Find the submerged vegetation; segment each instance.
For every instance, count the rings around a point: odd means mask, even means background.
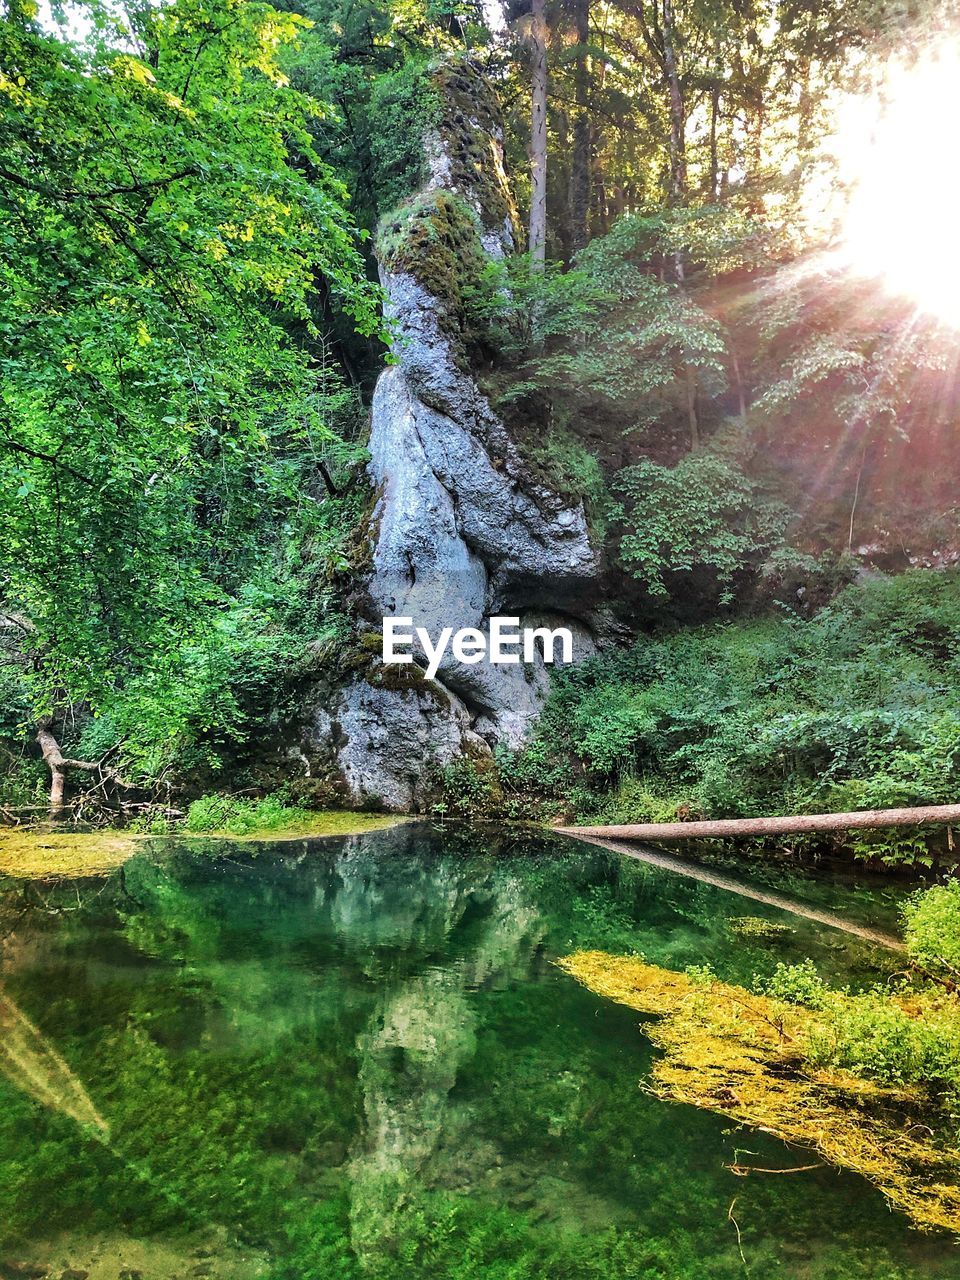
[[[780,962],[767,975],[754,975],[749,987],[722,982],[709,967],[693,966],[681,973],[647,963],[640,955],[618,956],[602,951],[579,951],[558,961],[561,968],[596,993],[656,1018],[642,1029],[661,1053],[650,1068],[657,1096],[715,1111],[815,1153],[828,1163],[860,1173],[880,1189],[893,1206],[920,1227],[960,1233],[960,1005],[954,964],[960,935],[959,881],[919,892],[903,905],[907,954],[913,972],[893,976],[884,984],[853,991],[825,983],[810,958],[791,964]],[[737,928],[744,922],[731,919],[728,925],[743,936],[773,936]],[[741,1175],[770,1172],[744,1163]]]
[[[100,832],[80,833],[60,831],[14,830],[0,832],[0,877],[12,877],[33,880],[53,879],[58,880],[108,875],[136,852],[138,841],[127,832],[117,833]]]

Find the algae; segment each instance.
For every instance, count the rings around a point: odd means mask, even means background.
[[[636,957],[621,957],[598,951],[579,951],[557,963],[591,991],[658,1019],[642,1027],[648,1039],[663,1053],[651,1066],[651,1091],[661,1099],[681,1102],[720,1114],[818,1154],[830,1164],[858,1173],[879,1189],[891,1205],[920,1229],[960,1232],[960,1158],[955,1131],[924,1090],[878,1084],[843,1070],[815,1068],[804,1055],[804,1045],[818,1026],[817,1012],[761,996],[703,975],[678,973],[651,965]],[[733,1172],[748,1173],[750,1168],[736,1167]]]
[[[52,880],[107,876],[124,864],[151,835],[112,830],[85,832],[65,832],[54,829],[23,828],[0,832],[0,876],[34,880]],[[362,834],[391,826],[404,820],[396,815],[345,810],[327,810],[296,814],[295,824],[288,828],[255,829],[238,834],[227,829],[196,832],[176,828],[163,836],[192,841],[215,840],[276,842]]]
[[[50,879],[91,877],[108,875],[125,862],[138,848],[138,836],[108,831],[74,832],[32,828],[11,830],[0,833],[0,875],[29,879]]]
[[[275,828],[255,829],[238,834],[227,829],[199,833],[174,831],[174,836],[196,841],[207,839],[228,839],[232,842],[268,842],[272,844],[324,837],[357,835],[390,827],[408,820],[401,815],[387,813],[346,810],[328,810],[308,813],[305,818],[301,813],[291,828]]]
[[[124,1269],[167,1280],[208,1272],[219,1280],[309,1280],[640,1280],[744,1280],[729,1213],[732,1196],[752,1276],[818,1280],[959,1280],[960,1253],[909,1228],[864,1180],[821,1173],[735,1181],[726,1169],[750,1146],[756,1166],[779,1163],[779,1144],[763,1135],[748,1142],[704,1110],[674,1107],[638,1091],[638,1014],[595,998],[543,962],[576,946],[640,947],[666,967],[710,961],[739,983],[763,964],[764,949],[748,940],[732,944],[724,921],[743,906],[720,890],[556,837],[526,831],[420,826],[397,829],[303,858],[301,846],[270,845],[215,858],[193,841],[172,840],[78,900],[73,885],[4,887],[16,933],[5,953],[4,989],[82,1079],[112,1130],[110,1143],[0,1077],[0,1257],[48,1267],[54,1280],[67,1268],[89,1270],[91,1280],[115,1280]],[[370,1158],[389,1152],[404,1208],[384,1219],[383,1249],[358,1259],[355,1234],[376,1210]],[[838,933],[822,956],[836,981],[884,976],[865,964],[862,942]],[[387,1006],[413,1018],[400,1043],[371,1043]],[[789,961],[806,954],[812,937],[802,921],[776,948]],[[408,997],[425,983],[434,984],[444,999],[413,1006]],[[452,1054],[468,1018],[476,1047]],[[456,1082],[443,1100],[439,1086],[456,1058]]]

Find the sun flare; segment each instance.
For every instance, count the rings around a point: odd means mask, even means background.
[[[841,177],[849,183],[849,198],[841,217],[841,253],[855,272],[879,278],[890,293],[910,299],[919,311],[960,328],[960,171],[949,139],[960,115],[960,42],[944,40],[936,50],[909,64],[896,61],[887,67],[877,93],[848,100],[840,110],[834,148]]]

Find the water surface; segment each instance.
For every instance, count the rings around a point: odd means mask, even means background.
[[[204,1275],[232,1280],[427,1280],[724,1280],[729,1277],[884,1280],[960,1276],[960,1254],[950,1241],[913,1232],[863,1180],[831,1170],[741,1179],[724,1167],[737,1161],[787,1169],[810,1160],[775,1141],[692,1108],[653,1100],[641,1087],[653,1051],[638,1030],[638,1014],[591,995],[551,963],[577,946],[636,952],[670,968],[709,964],[724,979],[741,982],[808,954],[831,980],[863,985],[900,966],[896,953],[720,889],[566,839],[408,827],[363,836],[274,845],[153,843],[108,879],[64,883],[0,882],[0,1276],[87,1270],[91,1280],[168,1280]],[[817,905],[887,927],[897,890],[859,882],[798,882],[788,887]],[[742,936],[744,915],[788,926],[771,936]]]

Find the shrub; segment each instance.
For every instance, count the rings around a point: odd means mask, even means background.
[[[289,804],[281,792],[257,799],[216,795],[202,796],[190,804],[184,826],[188,832],[199,833],[222,831],[236,836],[265,831],[279,831],[300,825],[310,820],[308,811],[298,806]]]
[[[778,617],[690,629],[657,639],[641,639],[628,651],[609,651],[557,676],[532,740],[511,767],[546,794],[567,800],[576,793],[581,814],[625,821],[689,816],[732,817],[945,803],[960,789],[960,576],[956,572],[917,571],[848,588],[811,620],[784,612]],[[931,831],[852,833],[845,843],[856,855],[893,864],[929,864]]]
[[[732,462],[712,453],[688,454],[672,469],[646,459],[621,471],[612,485],[623,501],[610,513],[623,527],[619,548],[620,559],[652,596],[667,596],[666,576],[699,568],[710,569],[723,593],[721,599],[729,599],[735,574],[756,566],[774,549],[782,547],[791,512],[783,503],[765,496],[758,485]]]
[[[913,962],[934,973],[947,973],[953,976],[960,976],[960,880],[952,880],[944,885],[939,885],[918,893],[908,900],[903,909],[905,940],[909,956]]]
[[[887,1085],[920,1086],[953,1099],[960,1095],[960,1006],[953,998],[929,991],[910,996],[909,1000],[891,998],[889,991],[880,989],[859,995],[841,997],[826,1004],[807,1040],[806,1053],[813,1065],[838,1067]]]
[[[808,959],[792,965],[778,962],[773,974],[765,979],[755,976],[753,984],[767,996],[813,1009],[823,1008],[827,1000],[828,989],[818,973],[812,960]]]
[[[375,83],[369,105],[370,118],[378,123],[370,136],[373,177],[380,207],[390,209],[414,192],[420,186],[424,176],[423,136],[427,128],[438,123],[440,115],[440,100],[426,64],[411,60],[380,76]]]

